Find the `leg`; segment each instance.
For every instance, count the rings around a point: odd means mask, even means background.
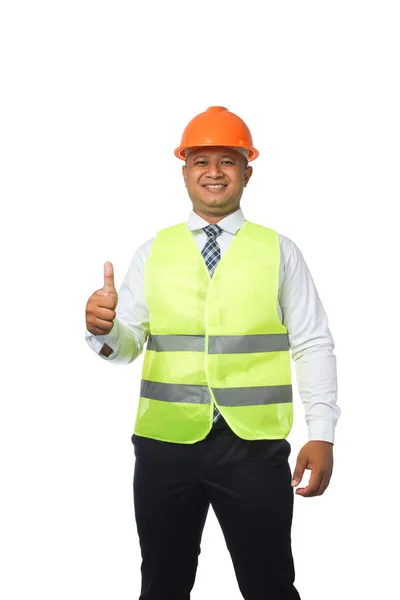
[[[294,569],[290,538],[293,508],[293,490],[290,485],[291,475],[288,460],[291,445],[285,440],[270,440],[248,441],[240,439],[228,430],[221,437],[219,454],[215,459],[214,468],[207,474],[206,488],[214,510],[221,526],[233,563],[240,590],[245,600],[299,600],[300,596],[294,586]]]
[[[202,534],[209,506],[209,501],[197,476],[196,459],[199,455],[198,449],[192,446],[162,442],[150,439],[132,436],[136,455],[134,479],[134,494],[135,514],[142,556],[142,586],[140,600],[189,600],[191,590],[194,584]]]

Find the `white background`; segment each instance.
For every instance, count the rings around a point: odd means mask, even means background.
[[[399,334],[397,221],[394,216],[399,200],[399,19],[397,2],[305,1],[260,2],[257,7],[242,2],[169,2],[5,0],[0,11],[1,88],[1,385],[0,455],[1,459],[1,597],[7,600],[37,597],[46,600],[139,598],[140,558],[132,501],[133,449],[130,439],[135,418],[143,355],[126,367],[108,364],[94,354],[84,342],[84,310],[88,296],[103,285],[103,263],[113,261],[118,290],[136,248],[162,228],[186,220],[191,206],[181,179],[181,162],[172,154],[188,121],[211,105],[223,105],[246,120],[260,154],[241,203],[246,219],[277,229],[298,244],[314,277],[336,345],[339,376],[339,405],[344,410],[336,432],[334,476],[324,496],[312,499],[295,497],[293,540],[297,585],[303,600],[395,597],[398,584],[398,460],[399,410],[397,341]],[[241,598],[222,534],[211,511],[205,529],[193,600]],[[292,466],[308,435],[295,382],[296,422],[290,436]]]

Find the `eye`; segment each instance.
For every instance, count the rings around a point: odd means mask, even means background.
[[[221,162],[224,164],[232,165],[236,164],[232,161],[228,159]]]
[[[194,164],[194,165],[199,166],[204,166],[206,163],[206,161],[202,160],[197,160],[199,161],[195,161]]]

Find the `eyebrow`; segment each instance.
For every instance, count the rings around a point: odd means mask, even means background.
[[[229,158],[234,161],[236,161],[236,159],[233,155],[227,154],[223,154],[218,156],[220,158]],[[202,158],[210,158],[210,155],[204,154],[200,154],[202,155],[197,155],[192,159],[193,161]]]

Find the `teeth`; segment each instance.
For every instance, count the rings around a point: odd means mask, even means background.
[[[204,187],[217,188],[226,187],[222,184],[217,184],[215,185],[207,185]]]

